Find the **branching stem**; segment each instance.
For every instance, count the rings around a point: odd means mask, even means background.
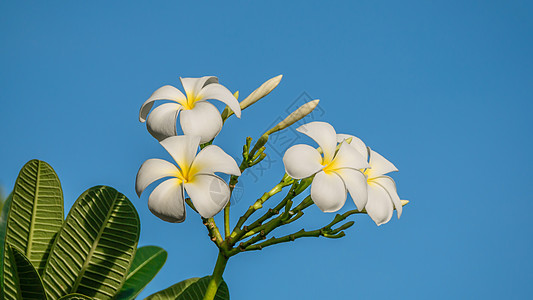
[[[304,237],[319,237],[321,236],[329,238],[339,238],[345,236],[344,230],[352,226],[355,223],[352,221],[348,222],[335,229],[332,229],[333,226],[341,222],[350,216],[361,212],[357,210],[352,210],[342,214],[337,214],[333,220],[327,225],[319,229],[308,231],[302,229],[299,231],[279,238],[273,237],[263,242],[255,244],[256,243],[247,243],[238,247],[241,249],[234,249],[230,251],[230,255],[234,255],[241,251],[246,251],[261,250],[265,247],[281,243],[289,242]],[[269,230],[268,226],[265,231]]]
[[[286,174],[283,179],[273,188],[268,192],[263,194],[261,198],[260,198],[252,205],[248,209],[243,216],[240,217],[231,235],[231,238],[233,241],[237,241],[248,231],[242,228],[241,228],[249,217],[259,209],[262,208],[263,204],[274,195],[282,191],[283,188],[294,183],[294,179],[290,178]]]

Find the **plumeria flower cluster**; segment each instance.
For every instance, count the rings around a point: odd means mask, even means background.
[[[355,204],[360,211],[365,210],[377,225],[387,223],[391,218],[395,208],[400,218],[402,211],[402,203],[397,193],[396,186],[393,179],[385,174],[398,170],[394,165],[382,156],[365,145],[363,141],[353,135],[338,134],[330,124],[323,122],[312,122],[301,126],[295,130],[312,138],[321,148],[317,149],[303,144],[293,146],[286,151],[283,160],[287,174],[296,179],[301,179],[314,176],[311,187],[311,197],[315,204],[324,212],[336,212],[344,205],[349,192]]]
[[[180,78],[185,93],[172,86],[164,86],[156,90],[141,107],[138,120],[146,123],[149,133],[156,138],[176,163],[160,159],[149,159],[142,164],[137,174],[135,188],[139,197],[150,185],[156,185],[148,198],[148,206],[151,212],[164,221],[176,223],[185,221],[187,204],[200,214],[212,240],[220,250],[215,267],[207,285],[203,299],[208,300],[215,299],[221,285],[223,272],[229,258],[242,252],[260,250],[266,247],[306,237],[340,238],[355,222],[346,219],[354,214],[367,213],[377,225],[388,223],[396,209],[398,218],[402,215],[402,205],[408,201],[399,199],[394,180],[385,174],[398,170],[394,165],[355,136],[337,133],[330,124],[323,122],[311,122],[298,127],[297,131],[308,136],[318,144],[318,148],[304,144],[294,145],[285,152],[283,159],[285,174],[273,188],[256,199],[231,229],[229,200],[233,189],[240,179],[241,173],[261,162],[267,155],[269,137],[291,126],[310,114],[319,103],[318,99],[306,102],[276,125],[265,132],[253,143],[252,137],[247,138],[244,146],[240,165],[213,142],[226,120],[234,114],[240,118],[242,111],[267,95],[277,86],[283,76],[279,75],[268,80],[239,103],[237,99],[238,93],[233,94],[212,75],[199,78]],[[304,215],[304,210],[314,204],[324,212],[335,212],[341,210],[347,199],[349,193],[357,208],[337,215],[321,228],[311,230],[304,229],[282,236],[270,234],[276,229],[296,221]],[[220,232],[213,217],[224,210],[224,235]],[[286,191],[285,196],[278,198],[279,202],[267,210],[263,209],[267,201]],[[206,100],[219,100],[227,105],[222,112]],[[216,174],[223,173],[230,175],[229,184]],[[155,101],[169,101],[153,108]],[[261,215],[251,221],[251,216],[261,211]],[[308,189],[310,184],[310,195],[300,198]],[[167,297],[168,289],[161,292]],[[179,126],[184,134],[178,134]]]
[[[230,190],[228,184],[214,173],[219,172],[239,176],[241,172],[234,159],[217,146],[211,145],[204,148],[197,154],[199,146],[214,139],[222,127],[222,121],[220,113],[217,108],[205,100],[212,99],[223,101],[240,118],[241,110],[237,100],[227,88],[218,83],[217,77],[211,76],[206,76],[199,78],[180,78],[185,91],[185,95],[179,90],[169,85],[158,88],[140,108],[139,118],[142,123],[146,121],[148,131],[154,136],[173,158],[178,166],[167,161],[159,159],[150,159],[143,163],[138,172],[136,180],[136,191],[139,196],[151,183],[164,178],[168,178],[159,184],[151,193],[148,200],[148,207],[153,214],[165,221],[172,222],[183,222],[185,218],[185,191],[189,197],[196,211],[204,218],[211,218],[223,209],[227,204],[230,198]],[[150,111],[155,100],[169,100],[173,102],[163,104]],[[184,135],[177,136],[177,120],[178,114]]]

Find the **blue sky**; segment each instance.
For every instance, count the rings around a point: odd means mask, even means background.
[[[533,229],[529,218],[533,205],[533,186],[530,179],[533,96],[533,7],[529,1],[341,1],[328,4],[316,1],[286,1],[185,4],[174,1],[126,2],[74,2],[0,1],[0,94],[2,113],[0,120],[0,184],[10,190],[21,166],[34,157],[51,163],[62,181],[66,210],[85,189],[98,184],[111,185],[129,197],[139,212],[142,224],[140,245],[160,245],[170,253],[166,266],[142,294],[141,298],[186,278],[211,274],[217,252],[198,216],[190,211],[185,224],[170,224],[159,220],[146,209],[147,194],[138,199],[134,191],[134,178],[141,163],[148,158],[170,158],[137,119],[140,106],[156,88],[166,84],[179,85],[178,77],[216,75],[224,85],[245,95],[269,78],[283,73],[281,85],[267,98],[243,112],[242,119],[231,118],[215,142],[237,159],[246,136],[257,137],[302,97],[320,98],[320,113],[313,118],[333,123],[338,132],[355,134],[401,169],[395,176],[401,198],[412,200],[400,218],[378,228],[367,216],[358,216],[344,239],[334,240],[311,238],[231,258],[224,276],[233,299],[375,299],[526,298],[532,293],[533,265]],[[240,186],[243,196],[232,206],[233,222],[262,192],[277,182],[284,169],[279,155],[270,148],[271,163],[262,171],[244,174]],[[312,206],[307,215],[285,232],[318,226],[333,218]],[[341,212],[355,207],[349,200]],[[311,141],[299,136],[297,143]]]

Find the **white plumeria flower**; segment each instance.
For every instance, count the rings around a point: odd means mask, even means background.
[[[230,91],[225,87],[218,83],[218,78],[213,76],[206,76],[199,78],[180,78],[182,84],[185,91],[186,95],[176,88],[169,85],[164,86],[156,90],[151,96],[141,107],[139,115],[139,120],[147,123],[147,129],[159,142],[168,137],[177,135],[176,122],[179,113],[181,127],[185,135],[191,135],[201,137],[200,143],[204,143],[213,139],[220,131],[223,125],[220,113],[217,108],[206,100],[211,99],[218,100],[226,104],[232,109],[236,116],[240,118],[241,114],[239,103]],[[156,100],[168,100],[173,101],[158,106],[149,114],[151,108]]]
[[[181,222],[185,220],[184,190],[186,191],[199,214],[205,218],[211,218],[224,208],[230,199],[230,191],[227,183],[214,173],[219,172],[239,176],[241,172],[234,159],[217,146],[209,145],[196,154],[200,141],[200,137],[186,135],[170,137],[160,142],[177,163],[178,167],[171,163],[161,159],[149,159],[141,165],[136,178],[136,191],[139,196],[151,183],[162,178],[171,177],[158,185],[149,196],[148,205],[151,212],[164,221],[173,222]]]
[[[378,153],[369,148],[358,138],[352,135],[338,134],[336,139],[340,143],[351,138],[350,144],[369,162],[370,168],[363,170],[366,182],[366,186],[363,192],[362,196],[368,199],[365,206],[367,213],[378,226],[388,222],[392,217],[394,208],[396,208],[399,219],[402,213],[402,204],[400,198],[397,193],[396,185],[393,179],[385,174],[399,170],[393,164]]]
[[[306,178],[314,175],[311,187],[311,197],[315,204],[324,212],[334,212],[340,209],[345,203],[348,191],[361,211],[364,207],[363,194],[366,189],[366,182],[364,176],[360,170],[369,167],[368,163],[360,153],[346,142],[342,143],[336,154],[337,143],[335,130],[330,124],[323,122],[312,122],[301,126],[296,130],[307,135],[317,142],[322,151],[323,155],[316,149],[308,145],[301,144],[290,147],[284,155],[283,160],[287,174],[296,179]]]

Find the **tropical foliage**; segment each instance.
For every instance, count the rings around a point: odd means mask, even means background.
[[[33,159],[25,165],[20,172],[12,192],[5,202],[0,219],[0,257],[2,264],[0,271],[1,299],[134,299],[138,294],[162,267],[166,259],[166,251],[153,245],[137,249],[140,230],[140,223],[136,209],[124,195],[109,186],[96,186],[85,191],[76,201],[65,220],[63,214],[63,194],[59,179],[52,167],[45,162]]]

